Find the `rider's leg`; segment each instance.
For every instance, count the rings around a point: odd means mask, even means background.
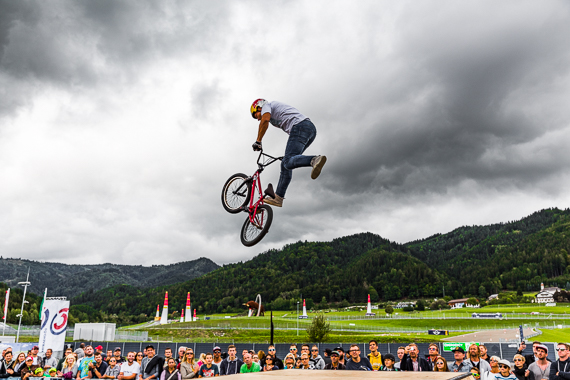
[[[306,119],[293,127],[290,133],[286,148],[284,157],[281,164],[281,172],[279,182],[275,192],[279,197],[284,198],[287,189],[292,177],[292,170],[299,167],[311,167],[311,160],[316,156],[303,156],[302,153],[309,147],[316,137],[316,128],[310,120]]]

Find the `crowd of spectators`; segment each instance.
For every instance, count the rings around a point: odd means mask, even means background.
[[[533,341],[533,354],[522,355],[526,347],[523,342],[513,360],[488,355],[485,345],[470,344],[467,352],[461,347],[453,348],[454,360],[449,362],[440,354],[438,344],[429,344],[428,353],[421,355],[417,344],[399,347],[396,356],[389,353],[381,354],[378,350],[378,342],[370,340],[368,355],[362,355],[359,345],[351,345],[347,353],[340,346],[333,350],[327,349],[320,355],[318,346],[303,344],[299,353],[296,344],[291,345],[284,358],[277,357],[275,346],[269,345],[266,351],[243,350],[239,357],[236,347],[230,344],[225,352],[218,346],[213,347],[212,352],[201,353],[198,358],[191,347],[179,347],[176,354],[169,348],[165,349],[164,357],[157,355],[153,345],[147,345],[143,352],[129,352],[123,357],[120,346],[103,354],[103,348],[81,344],[78,349],[67,348],[59,361],[52,356],[52,350],[48,349],[43,356],[38,355],[39,346],[35,346],[27,353],[21,352],[15,355],[9,347],[3,351],[0,363],[0,378],[19,377],[24,380],[33,377],[55,377],[71,380],[94,379],[143,380],[184,380],[194,378],[222,376],[265,371],[292,370],[411,371],[470,372],[476,380],[555,380],[570,379],[570,345],[561,342],[556,345],[558,360],[551,362],[548,358],[548,346]]]

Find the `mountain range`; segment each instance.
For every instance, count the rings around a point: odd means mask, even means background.
[[[483,298],[503,290],[538,291],[541,284],[570,288],[569,254],[570,248],[570,210],[553,208],[539,211],[520,220],[483,226],[462,226],[450,232],[403,244],[392,242],[373,233],[362,233],[335,239],[329,242],[299,242],[261,253],[247,261],[217,267],[200,276],[167,283],[160,280],[169,276],[156,276],[151,280],[138,275],[139,283],[116,280],[122,276],[121,270],[115,272],[115,285],[100,290],[94,282],[88,286],[77,284],[84,292],[72,298],[71,321],[113,321],[125,323],[147,320],[163,302],[165,290],[169,292],[169,310],[176,313],[184,307],[187,292],[192,292],[192,303],[199,313],[226,312],[244,312],[244,303],[260,294],[267,310],[294,309],[299,299],[307,299],[307,305],[324,304],[342,306],[351,303],[364,303],[369,293],[373,302],[394,301],[403,298],[432,298],[450,295],[456,298],[473,296]],[[105,275],[107,269],[99,267],[99,276]],[[82,277],[94,268],[79,271]]]

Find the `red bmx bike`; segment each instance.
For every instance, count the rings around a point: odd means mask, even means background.
[[[264,168],[279,160],[283,160],[283,157],[273,157],[260,151],[257,161],[258,168],[252,176],[248,176],[242,173],[238,173],[231,176],[226,182],[222,190],[221,199],[224,209],[230,213],[248,212],[248,215],[242,227],[240,237],[242,244],[249,247],[253,246],[262,240],[269,230],[273,217],[272,207],[263,203],[266,196],[275,197],[272,185],[270,183],[267,189],[262,193],[260,175]]]

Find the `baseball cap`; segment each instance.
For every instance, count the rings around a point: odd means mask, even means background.
[[[455,347],[452,351],[452,352],[456,352],[458,351],[464,354],[465,354],[465,350],[461,347],[457,346],[459,347]]]
[[[113,350],[116,351],[121,351],[121,348],[119,347],[117,347]]]
[[[43,368],[39,367],[40,368],[36,368],[34,372],[34,373],[38,374],[37,373],[43,372]]]
[[[546,345],[540,344],[535,346],[537,350],[538,348],[539,350],[539,348],[544,350],[547,354],[548,352],[548,347]]]
[[[33,346],[32,350],[37,350],[35,349],[39,350],[39,348],[36,344],[35,346]]]
[[[501,365],[501,364],[503,365],[507,365],[505,366],[511,367],[511,363],[509,361],[505,359],[501,359],[498,364]]]
[[[394,362],[395,362],[395,358],[394,355],[390,354],[385,354],[383,358],[385,359],[383,360],[389,359],[393,361]]]
[[[338,347],[333,350],[339,352],[343,352],[345,351],[341,348],[343,347]]]
[[[219,346],[215,346],[213,349],[213,351],[221,351],[221,348]]]
[[[27,356],[29,357],[26,357],[25,361],[32,360],[33,361],[34,360],[32,356]]]
[[[155,349],[153,345],[148,345],[144,348],[147,349],[153,349],[154,350]]]
[[[53,372],[57,372],[57,369],[55,367],[51,367],[49,370],[49,373]]]
[[[331,352],[330,356],[337,355],[335,356],[340,356],[339,352],[335,350]]]
[[[104,348],[100,345],[95,348],[97,350],[101,350]]]

